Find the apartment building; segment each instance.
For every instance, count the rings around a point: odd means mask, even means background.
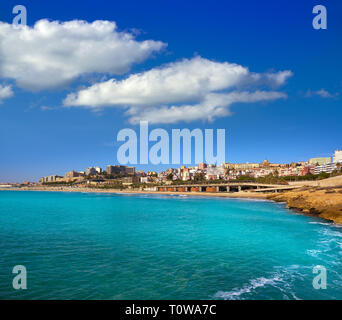
[[[318,165],[316,164],[320,165],[323,165],[329,163],[331,163],[331,157],[316,157],[318,158],[313,158],[309,159],[309,164]]]
[[[336,150],[333,157],[333,162],[335,163],[339,162],[342,163],[342,150]]]
[[[49,176],[43,177],[40,179],[40,183],[50,183],[57,182],[63,180],[63,177],[56,175],[51,175]]]
[[[336,163],[328,163],[326,164],[320,165],[315,167],[314,169],[314,173],[317,174],[321,173],[322,172],[330,173],[335,170],[337,170],[337,166]]]
[[[106,172],[110,175],[119,174],[123,174],[134,175],[135,173],[135,167],[131,167],[118,165],[108,165],[106,169]]]

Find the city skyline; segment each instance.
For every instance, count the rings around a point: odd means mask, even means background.
[[[141,178],[156,175],[156,181],[163,182],[169,173],[175,174],[172,178],[183,180],[193,180],[197,173],[205,173],[206,180],[219,179],[235,179],[240,176],[250,176],[254,178],[264,177],[270,174],[275,174],[280,177],[316,175],[323,172],[331,173],[335,170],[340,171],[342,160],[342,150],[335,150],[333,157],[321,157],[311,158],[305,161],[286,163],[271,163],[266,158],[263,162],[255,163],[250,162],[240,163],[223,163],[219,165],[204,162],[193,165],[172,166],[163,171],[157,171],[151,170],[147,171],[137,170],[135,166],[115,165],[106,165],[105,169],[95,165],[83,170],[69,169],[71,170],[61,175],[53,174],[40,178],[39,182],[78,182],[91,177],[96,179],[101,177],[110,180],[118,179],[120,175],[127,176],[136,176],[140,178],[139,183],[143,182]],[[184,172],[188,173],[184,176]]]
[[[312,26],[314,1],[300,3],[286,1],[255,3],[246,0],[240,4],[223,2],[207,3],[189,2],[182,5],[182,13],[174,5],[153,1],[142,4],[136,1],[129,5],[120,0],[114,3],[85,1],[82,6],[61,1],[47,6],[40,0],[33,4],[23,1],[27,9],[27,22],[34,39],[32,52],[27,51],[27,43],[19,41],[13,31],[13,38],[0,36],[0,44],[4,50],[0,55],[0,75],[0,167],[0,181],[8,182],[33,181],[49,174],[63,174],[71,168],[79,170],[95,165],[102,167],[110,163],[117,164],[116,155],[120,145],[116,141],[116,134],[123,128],[137,129],[139,118],[151,121],[151,129],[162,128],[169,132],[174,128],[226,129],[226,162],[236,163],[269,161],[276,163],[299,162],[314,157],[332,156],[332,150],[341,149],[340,100],[342,85],[338,70],[342,70],[339,16],[342,11],[340,2],[327,2],[328,18],[328,30],[315,30]],[[13,19],[12,9],[17,3],[9,1],[0,4],[0,28],[8,28]],[[77,59],[77,51],[82,39],[92,45],[96,38],[97,46],[89,50],[87,60]],[[83,26],[85,34],[73,35],[65,31],[67,21],[71,21],[79,27]],[[162,172],[168,165],[136,165],[137,170]],[[39,41],[38,28],[52,32],[44,42]],[[117,41],[125,51],[113,51],[108,44]],[[33,63],[25,65],[19,52],[32,58]],[[63,49],[57,47],[62,38],[71,45]],[[92,24],[96,20],[108,21],[98,25]],[[19,73],[23,64],[29,72]],[[139,10],[139,14],[130,10],[132,5]],[[141,88],[147,87],[151,94],[146,94]],[[50,46],[53,51],[41,50]],[[41,18],[47,20],[35,25]]]

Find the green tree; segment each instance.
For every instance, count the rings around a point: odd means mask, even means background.
[[[166,178],[168,181],[172,181],[173,179],[173,174],[171,173],[167,175]]]
[[[205,175],[202,171],[201,173],[196,173],[194,177],[194,181],[199,182],[204,182],[206,180]]]

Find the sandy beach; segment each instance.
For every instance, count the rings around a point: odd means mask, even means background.
[[[218,192],[220,193],[210,192],[182,192],[160,191],[153,191],[131,190],[108,189],[94,188],[88,188],[80,187],[82,188],[64,187],[24,187],[22,188],[5,188],[0,190],[13,191],[33,191],[56,192],[82,192],[99,193],[134,194],[157,194],[180,195],[196,196],[209,197],[215,197],[238,198],[265,199],[267,199],[267,195],[259,192],[246,192],[246,191],[230,193]]]

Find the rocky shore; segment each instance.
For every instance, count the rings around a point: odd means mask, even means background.
[[[268,195],[267,198],[274,201],[287,203],[287,208],[296,210],[305,214],[311,214],[334,222],[335,223],[342,224],[342,185],[337,187],[305,187],[291,191]]]

